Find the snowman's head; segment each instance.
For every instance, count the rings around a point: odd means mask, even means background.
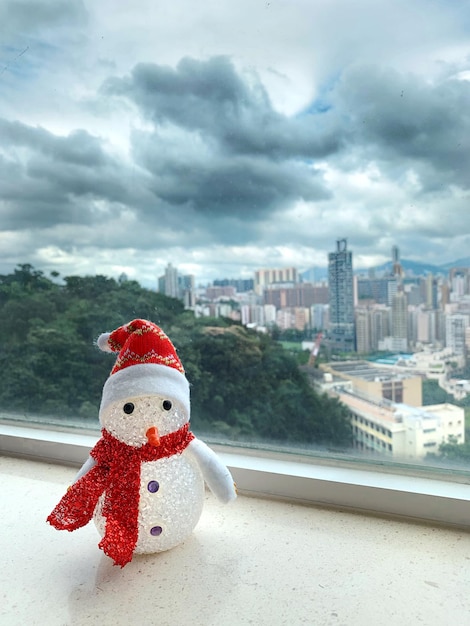
[[[100,410],[100,420],[103,427],[118,439],[130,445],[140,446],[148,442],[158,446],[159,437],[175,431],[188,422],[190,417],[189,384],[185,376],[183,367],[170,340],[161,329],[151,322],[137,319],[111,333],[105,333],[98,338],[98,346],[105,351],[119,352],[118,357],[109,377],[104,386]]]
[[[176,431],[189,421],[189,417],[183,404],[163,394],[151,395],[124,398],[113,402],[104,407],[100,414],[101,425],[117,439],[131,446],[139,447],[147,443],[158,446],[161,437]]]

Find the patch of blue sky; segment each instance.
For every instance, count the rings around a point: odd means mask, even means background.
[[[323,84],[319,85],[317,94],[314,100],[302,110],[301,115],[313,115],[324,114],[331,110],[333,107],[331,100],[331,95],[338,83],[341,77],[341,73],[339,72],[331,75]]]
[[[58,47],[44,41],[24,38],[15,45],[4,45],[0,47],[1,61],[1,65],[0,72],[6,73],[15,79],[22,82],[26,80],[31,80],[41,73],[42,69],[50,64],[53,59],[58,57],[60,50]]]

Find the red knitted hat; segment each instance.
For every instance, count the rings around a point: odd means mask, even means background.
[[[184,369],[181,362],[176,353],[176,349],[166,334],[154,323],[146,320],[136,319],[110,333],[103,333],[98,339],[98,346],[105,351],[119,352],[117,360],[112,370],[111,375],[131,365],[147,363],[155,363],[172,367],[184,374]]]
[[[180,401],[187,409],[189,418],[189,387],[188,382],[184,375],[184,369],[174,346],[166,334],[153,322],[141,319],[136,319],[109,333],[104,333],[98,337],[97,343],[101,350],[109,352],[118,352],[118,357],[109,377],[104,386],[101,410],[111,402],[134,396],[162,394]]]

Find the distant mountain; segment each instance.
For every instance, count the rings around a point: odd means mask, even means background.
[[[401,260],[401,264],[406,274],[412,274],[415,276],[423,276],[429,273],[435,274],[442,273],[446,274],[448,270],[436,265],[403,259]],[[390,273],[392,270],[392,262],[389,261],[381,265],[373,268],[377,276],[385,273]],[[369,268],[357,268],[355,271],[356,274],[368,274],[370,270]],[[454,264],[450,264],[450,268],[454,266]]]
[[[424,276],[429,273],[436,274],[447,274],[449,270],[454,267],[470,267],[470,257],[465,257],[452,262],[440,265],[436,265],[403,259],[400,263],[404,269],[406,274],[417,276]],[[327,279],[328,274],[328,270],[326,266],[322,267],[316,266],[307,269],[299,274],[304,282],[320,282]],[[371,270],[374,270],[376,276],[379,277],[386,273],[390,273],[392,269],[392,262],[390,261],[378,266],[371,268],[355,268],[353,272],[357,275],[363,275],[367,276]]]
[[[317,267],[312,267],[300,273],[303,282],[308,282],[313,283],[320,282],[327,279],[328,272],[327,267],[323,267],[315,266]]]
[[[446,271],[454,267],[470,267],[470,257],[466,257],[457,260],[454,262],[449,263],[441,265],[441,268]]]

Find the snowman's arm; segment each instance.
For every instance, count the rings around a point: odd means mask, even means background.
[[[90,455],[76,475],[73,481],[74,484],[77,481],[96,465],[96,460],[92,457]]]
[[[212,449],[199,439],[194,438],[190,443],[186,450],[189,455],[193,458],[199,467],[205,481],[215,496],[222,502],[227,503],[235,499],[236,495],[235,485],[232,477],[229,471]]]

